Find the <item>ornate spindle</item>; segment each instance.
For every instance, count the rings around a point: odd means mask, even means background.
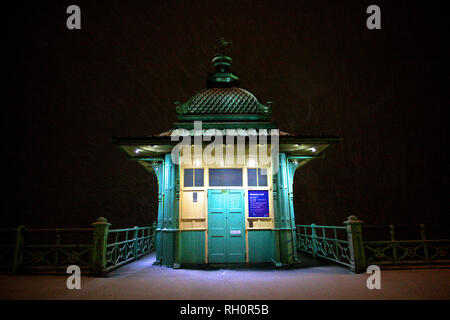
[[[397,253],[397,246],[395,242],[395,232],[394,227],[393,225],[389,225],[390,231],[390,238],[392,242],[393,258],[394,261],[396,261],[398,260]]]

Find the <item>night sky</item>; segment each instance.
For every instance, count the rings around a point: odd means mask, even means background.
[[[273,101],[273,119],[283,131],[308,135],[339,135],[344,141],[328,150],[325,159],[312,161],[296,173],[294,186],[296,223],[341,224],[351,213],[371,224],[449,223],[447,134],[448,84],[447,13],[437,2],[391,1],[194,1],[167,1],[62,1],[23,3],[1,10],[5,25],[3,29],[4,75],[7,98],[2,102],[4,182],[2,225],[7,226],[87,226],[99,216],[105,216],[115,227],[151,224],[157,214],[157,182],[136,162],[129,161],[111,142],[111,136],[146,136],[166,131],[176,119],[174,101],[183,102],[205,86],[207,73],[213,71],[211,63],[217,39],[222,36],[232,41],[233,71],[241,78],[241,86],[253,93],[263,101]],[[82,30],[72,32],[66,28],[66,7],[71,4],[79,4],[82,14]],[[366,28],[366,7],[371,4],[379,4],[382,15],[382,29],[374,32]]]

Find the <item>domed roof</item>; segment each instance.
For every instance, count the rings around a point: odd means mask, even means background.
[[[253,94],[246,90],[239,87],[240,83],[239,78],[231,70],[231,64],[232,60],[229,56],[225,54],[225,47],[232,43],[221,38],[219,41],[219,51],[212,60],[215,70],[213,73],[209,73],[206,82],[207,88],[197,93],[186,102],[182,104],[178,102],[176,109],[178,120],[182,121],[203,120],[223,121],[256,120],[261,120],[266,121],[270,119],[271,109],[270,101],[263,105]]]
[[[193,96],[184,104],[177,107],[177,113],[185,115],[204,114],[266,114],[270,113],[270,107],[264,105],[251,93],[244,89],[236,87],[232,87],[228,88],[211,88],[203,90]]]

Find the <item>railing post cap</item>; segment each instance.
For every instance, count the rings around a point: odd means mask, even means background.
[[[344,224],[359,223],[363,223],[363,221],[358,219],[358,217],[354,215],[350,215],[347,219],[348,220],[344,221]]]
[[[111,224],[107,222],[107,219],[103,217],[98,217],[100,218],[97,218],[96,222],[92,223],[92,226],[97,226],[104,225],[111,226]]]

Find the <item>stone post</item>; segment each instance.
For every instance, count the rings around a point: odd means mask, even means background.
[[[351,257],[351,270],[356,273],[364,272],[366,268],[366,264],[362,234],[362,227],[363,221],[359,220],[355,215],[350,215],[344,223],[346,225],[350,251]]]
[[[135,261],[138,257],[138,241],[139,233],[138,226],[135,226],[134,237],[134,241],[133,250],[134,248],[133,254]]]
[[[106,258],[107,241],[109,228],[111,224],[107,222],[107,219],[103,217],[99,217],[95,222],[91,224],[94,228],[93,239],[93,246],[92,259],[93,271],[99,274],[105,274]]]
[[[314,224],[311,224],[311,234],[312,250],[312,254],[314,258],[317,254],[318,249],[317,248],[317,240],[316,229],[316,224],[312,223]]]
[[[16,237],[16,241],[14,253],[12,269],[12,273],[16,273],[21,264],[22,260],[23,250],[24,240],[23,231],[26,227],[24,225],[20,225],[17,229]]]
[[[151,233],[151,239],[152,247],[152,251],[156,251],[156,232],[157,226],[156,221],[155,221],[152,226],[151,231],[150,229]]]

